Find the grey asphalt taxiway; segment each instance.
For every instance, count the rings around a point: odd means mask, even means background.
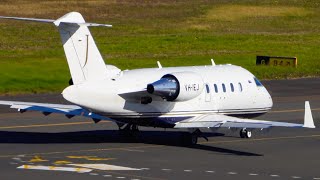
[[[165,179],[315,179],[320,179],[320,129],[302,129],[274,128],[268,132],[255,130],[252,139],[241,139],[236,131],[225,130],[209,134],[209,142],[201,138],[199,145],[192,147],[183,147],[179,145],[180,134],[178,130],[146,128],[140,128],[141,132],[134,138],[120,135],[117,130],[117,126],[110,122],[102,122],[95,124],[88,119],[79,117],[69,119],[61,115],[44,116],[38,112],[28,112],[21,114],[4,106],[0,106],[0,180],[12,179],[53,180],[76,179],[142,179],[156,180]],[[309,99],[316,126],[320,126],[320,79],[312,78],[308,79],[267,81],[263,82],[273,97],[274,107],[271,112],[256,119],[261,119],[302,123],[304,114],[304,101]],[[18,100],[34,102],[66,103],[59,94],[43,94],[41,95],[2,96],[0,100]]]

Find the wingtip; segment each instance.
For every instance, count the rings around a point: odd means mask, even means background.
[[[308,128],[315,128],[314,121],[313,119],[311,110],[309,101],[305,101],[305,112],[304,119],[304,123],[303,127]]]

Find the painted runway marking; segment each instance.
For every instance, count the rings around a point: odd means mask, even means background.
[[[141,150],[127,149],[122,149],[125,151],[138,152],[146,152],[142,150]]]
[[[94,175],[95,176],[100,174],[94,173],[90,173],[90,175]]]
[[[115,178],[121,179],[125,179],[125,177],[117,177]]]
[[[192,172],[192,170],[184,170],[184,172]]]
[[[205,171],[208,173],[215,173],[215,171]]]
[[[23,169],[40,170],[56,171],[60,171],[75,172],[91,172],[92,170],[93,169],[83,168],[66,167],[49,166],[42,166],[38,165],[40,166],[30,165],[24,165],[17,167],[17,169]]]
[[[68,164],[68,165],[80,167],[93,169],[102,170],[120,171],[122,170],[129,171],[127,170],[132,171],[136,171],[141,169],[127,167],[121,166],[112,165],[106,164]]]
[[[74,159],[85,159],[91,161],[102,161],[109,160],[113,160],[116,158],[102,158],[95,156],[66,156],[67,158]]]
[[[56,161],[52,164],[60,165],[65,164],[70,164],[73,162],[61,160],[60,161]]]
[[[320,180],[320,178],[312,178],[315,180]]]
[[[108,173],[112,174],[115,178],[116,175],[121,176],[125,176],[139,179],[143,179],[156,180],[166,180],[162,178],[151,177],[145,176],[133,175],[134,174],[121,173],[123,172],[119,173],[119,171],[109,171]]]
[[[251,176],[258,176],[258,174],[252,173],[248,174]]]
[[[37,162],[46,162],[49,160],[46,160],[39,156],[35,156],[30,160],[28,161],[32,163]]]
[[[163,171],[171,171],[171,169],[160,169]]]
[[[22,161],[22,159],[18,157],[16,157],[11,159],[18,161]]]
[[[112,175],[102,175],[105,177],[112,177]]]
[[[269,175],[272,177],[281,177],[279,175],[271,174],[273,175]]]
[[[293,179],[301,179],[301,177],[297,176],[292,176]]]
[[[236,175],[238,173],[234,172],[228,172],[229,175]]]
[[[140,168],[140,170],[150,170],[150,168]]]
[[[43,127],[60,126],[76,125],[91,124],[93,123],[91,122],[73,122],[71,123],[64,123],[48,124],[37,124],[33,125],[17,126],[4,126],[0,127],[0,129],[7,129],[24,128],[29,128],[33,127],[31,128],[38,127]],[[102,121],[99,123],[110,123],[110,121]]]

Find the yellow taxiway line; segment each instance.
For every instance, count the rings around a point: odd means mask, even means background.
[[[140,146],[119,147],[110,148],[92,149],[77,150],[67,151],[60,151],[46,152],[32,153],[28,154],[24,154],[6,155],[0,155],[0,159],[1,158],[15,157],[20,155],[27,156],[44,155],[62,154],[71,153],[87,152],[91,152],[108,151],[119,150],[123,150],[127,151],[127,149],[135,149],[148,148],[163,147],[166,145],[142,145]]]
[[[280,110],[270,111],[267,113],[281,113],[296,112],[303,112],[306,110],[304,109],[293,109],[291,110]],[[320,111],[320,108],[313,108],[315,109],[311,109],[311,111]]]

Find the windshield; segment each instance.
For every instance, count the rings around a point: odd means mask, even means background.
[[[261,82],[255,77],[254,76],[254,80],[256,84],[258,87],[263,86]]]

